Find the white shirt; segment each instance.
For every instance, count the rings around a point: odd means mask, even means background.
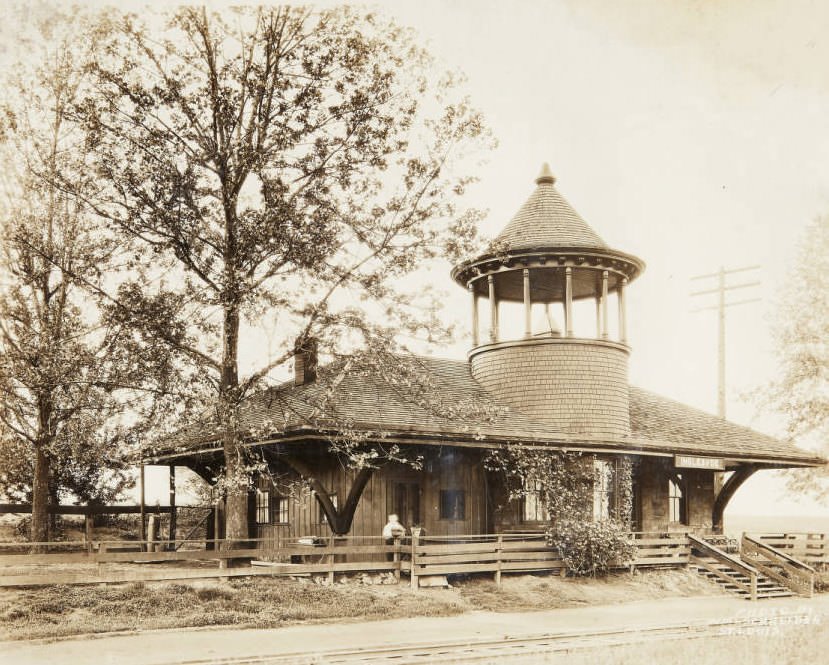
[[[383,528],[382,535],[385,538],[392,538],[401,536],[405,535],[406,529],[397,521],[393,522],[389,521]]]

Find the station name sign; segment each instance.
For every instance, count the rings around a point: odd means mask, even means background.
[[[714,458],[680,455],[675,455],[675,467],[680,468],[708,469],[711,470],[725,470],[724,460],[720,458]]]

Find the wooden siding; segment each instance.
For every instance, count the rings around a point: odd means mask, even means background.
[[[359,537],[379,537],[389,514],[399,510],[394,504],[393,489],[395,483],[419,486],[420,525],[428,535],[461,535],[486,532],[489,518],[485,472],[482,465],[482,452],[471,450],[444,449],[425,458],[423,469],[419,470],[403,464],[391,463],[376,470],[367,484],[359,501],[349,535]],[[257,485],[261,490],[271,490],[271,506],[275,496],[289,496],[288,524],[253,524],[255,537],[268,539],[275,547],[302,537],[315,536],[325,537],[331,534],[328,524],[321,522],[319,504],[313,495],[301,482],[296,473],[280,466],[271,470],[275,485],[265,475],[259,478]],[[317,478],[328,491],[336,494],[338,507],[343,505],[357,473],[344,467],[331,455],[303,458],[315,470]],[[462,490],[465,495],[465,514],[462,520],[440,519],[440,490]],[[413,525],[406,522],[406,515],[399,516],[408,531]]]
[[[390,513],[398,513],[402,524],[410,531],[412,518],[394,501],[395,484],[405,485],[407,499],[412,501],[417,494],[419,522],[426,536],[447,536],[502,532],[544,530],[545,522],[523,522],[521,500],[510,501],[496,474],[488,474],[481,464],[485,453],[475,450],[447,447],[437,451],[427,451],[421,470],[402,464],[390,463],[376,470],[368,482],[359,501],[349,535],[359,537],[379,537]],[[668,479],[671,469],[664,461],[642,458],[634,478],[637,526],[645,531],[710,531],[714,497],[712,471],[684,469],[688,525],[668,521]],[[259,488],[271,488],[272,498],[280,494],[289,495],[289,519],[287,524],[254,525],[251,534],[256,537],[269,539],[276,547],[303,537],[314,536],[325,537],[331,534],[328,524],[321,521],[319,504],[294,471],[281,466],[270,469],[277,486],[270,486],[267,477],[259,478]],[[357,472],[345,468],[331,455],[307,453],[302,460],[316,471],[316,476],[329,493],[336,494],[338,507],[344,504]],[[462,520],[442,519],[440,512],[440,490],[463,490],[465,512]]]

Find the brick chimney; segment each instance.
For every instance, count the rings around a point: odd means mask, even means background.
[[[297,386],[314,382],[317,377],[318,354],[317,350],[318,346],[316,338],[298,338],[295,344],[294,367],[294,382]]]

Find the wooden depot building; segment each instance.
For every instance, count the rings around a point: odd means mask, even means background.
[[[621,455],[633,457],[633,530],[721,532],[725,505],[743,482],[758,470],[821,465],[822,459],[784,442],[629,384],[626,293],[645,266],[639,258],[609,247],[560,194],[546,164],[530,197],[494,241],[489,252],[455,267],[451,277],[469,293],[473,334],[467,362],[409,355],[371,369],[338,374],[333,382],[323,380],[325,367],[317,373],[313,348],[296,355],[294,380],[249,398],[240,412],[241,425],[252,433],[245,442],[269,467],[250,496],[251,537],[272,538],[276,543],[312,535],[380,536],[387,514],[397,513],[405,527],[422,526],[429,535],[461,535],[537,529],[546,524],[543,506],[531,496],[507,502],[498,477],[486,470],[482,461],[494,447],[527,445],[586,452],[610,470]],[[202,434],[158,452],[149,463],[188,466],[208,480],[219,475],[223,454],[215,436]],[[375,468],[351,469],[330,449],[344,429],[369,444],[420,455],[422,468],[390,461]],[[607,516],[613,504],[613,486],[596,488],[593,511],[596,519]],[[394,374],[405,363],[425,376],[420,386],[396,384]],[[489,416],[478,421],[461,414],[469,403]],[[722,471],[733,472],[724,483],[716,482]],[[330,413],[318,408],[323,400],[332,407]],[[302,484],[311,491],[295,491]]]

